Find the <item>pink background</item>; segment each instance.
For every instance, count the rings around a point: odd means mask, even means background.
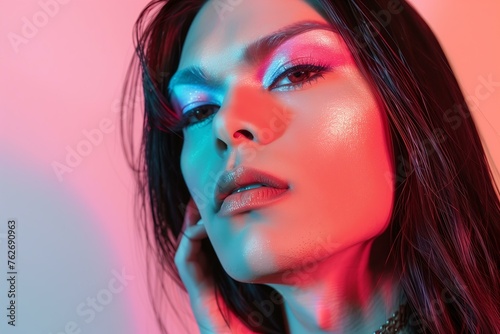
[[[43,4],[55,3],[51,0],[25,0],[0,2],[0,250],[2,259],[6,253],[6,221],[13,218],[18,221],[17,238],[18,293],[17,325],[14,329],[6,324],[5,311],[1,311],[0,333],[65,333],[65,326],[74,322],[83,333],[158,333],[149,303],[145,282],[145,259],[137,234],[133,212],[133,183],[122,154],[117,108],[126,69],[132,53],[132,24],[147,1],[90,0],[84,1],[61,1],[57,8],[45,9],[50,15],[42,15]],[[435,31],[451,62],[465,95],[472,99],[485,92],[481,79],[491,76],[494,82],[500,82],[500,46],[497,42],[500,31],[500,3],[494,0],[482,0],[468,3],[449,0],[412,0],[414,4]],[[493,88],[488,97],[479,98],[473,114],[492,161],[500,168],[500,85]],[[81,148],[87,155],[74,162],[74,168],[58,177],[53,168],[54,161],[64,164],[69,150]],[[39,27],[27,33],[25,42],[14,48],[9,39],[14,33],[23,36],[24,20],[35,21]],[[7,305],[5,278],[0,279],[0,309]],[[100,307],[91,319],[87,298],[97,298]],[[185,300],[179,295],[173,298],[183,301],[178,310],[191,316]],[[93,133],[94,144],[85,147],[86,133]],[[116,281],[117,272],[123,272],[130,277],[122,281]],[[0,264],[2,275],[8,270],[3,260]],[[169,328],[178,328],[171,314]],[[109,286],[111,282],[122,287],[119,292]]]

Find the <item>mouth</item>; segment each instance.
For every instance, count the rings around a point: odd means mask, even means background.
[[[287,193],[289,188],[278,188],[260,185],[251,185],[240,188],[229,195],[222,201],[218,214],[220,216],[231,216],[267,206],[275,202],[283,197]]]
[[[224,172],[218,180],[216,190],[214,197],[215,201],[215,207],[219,215],[224,216],[240,213],[246,211],[269,204],[281,197],[289,188],[288,183],[268,173],[247,167],[241,166],[234,170]]]

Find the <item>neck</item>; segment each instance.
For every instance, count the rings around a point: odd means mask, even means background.
[[[354,246],[335,254],[320,262],[316,262],[313,267],[307,266],[292,273],[297,277],[293,285],[285,284],[268,284],[282,295],[284,302],[284,315],[290,334],[309,333],[372,333],[382,325],[398,308],[401,302],[401,294],[396,278],[392,275],[383,274],[384,261],[377,261],[376,265],[380,270],[374,271],[369,268],[369,259],[373,241]]]

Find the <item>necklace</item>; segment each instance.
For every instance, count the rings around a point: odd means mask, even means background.
[[[397,333],[406,325],[407,317],[406,304],[402,304],[396,312],[394,312],[392,316],[378,329],[373,334],[384,334]]]

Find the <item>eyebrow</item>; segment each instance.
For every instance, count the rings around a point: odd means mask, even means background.
[[[307,20],[297,22],[284,27],[279,30],[261,38],[251,43],[243,49],[243,61],[251,65],[260,62],[282,44],[291,38],[300,34],[313,30],[326,30],[336,32],[337,30],[329,24],[321,22]],[[208,76],[200,66],[192,66],[175,73],[171,79],[168,88],[168,98],[170,98],[174,85],[190,84],[199,85],[218,86],[218,81]]]

